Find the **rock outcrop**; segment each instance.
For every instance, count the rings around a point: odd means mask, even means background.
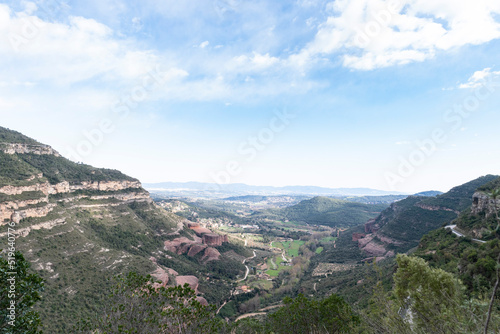
[[[123,180],[121,181],[103,181],[87,182],[85,181],[78,184],[73,184],[71,185],[66,181],[56,184],[51,184],[48,182],[39,183],[27,186],[13,186],[11,185],[0,187],[0,193],[7,195],[19,195],[25,192],[34,192],[39,191],[46,195],[62,194],[74,192],[80,190],[110,191],[119,191],[131,188],[142,188],[140,181],[131,181]]]
[[[188,284],[190,288],[194,290],[196,294],[200,293],[198,291],[199,281],[197,277],[195,276],[178,276],[175,278],[176,284],[177,285],[184,286],[184,284]]]
[[[220,252],[216,249],[211,247],[207,247],[202,258],[202,261],[205,263],[210,261],[219,260],[220,256],[221,256]]]
[[[188,250],[191,246],[196,245],[200,245],[202,244],[202,240],[198,237],[194,237],[194,241],[186,237],[180,237],[172,240],[170,240],[164,241],[164,249],[168,251],[170,251],[177,254],[183,254],[182,250],[185,249],[183,246],[188,245]]]
[[[221,235],[213,233],[206,233],[208,234],[203,234],[202,240],[203,244],[210,246],[222,246],[223,242],[228,242],[228,238],[227,235]]]
[[[471,209],[472,213],[477,215],[482,212],[485,212],[487,217],[488,217],[494,214],[494,207],[496,206],[497,209],[500,209],[500,198],[497,199],[496,202],[484,192],[475,192],[472,197],[473,201]]]
[[[84,198],[95,200],[103,200],[113,198],[122,202],[121,204],[135,202],[147,202],[152,203],[152,200],[147,192],[141,188],[140,181],[121,181],[97,182],[83,182],[80,184],[71,185],[67,182],[63,182],[56,184],[51,184],[48,182],[38,183],[28,186],[5,186],[0,188],[0,193],[12,197],[12,200],[5,200],[0,203],[0,226],[11,217],[14,212],[18,212],[21,218],[34,217],[44,217],[49,213],[57,206],[57,202],[70,202]],[[80,195],[72,196],[51,200],[51,195],[64,194],[70,194],[80,190],[89,190],[102,192],[102,194],[96,195]],[[33,199],[21,200],[16,199],[16,197],[26,192],[40,193],[41,197]],[[44,176],[40,174],[36,176],[40,178]],[[138,191],[129,191],[134,188]],[[119,192],[126,190],[128,192]],[[111,203],[107,205],[115,205]]]
[[[201,236],[205,234],[209,234],[213,232],[210,230],[201,226],[198,223],[190,222],[188,224],[187,222],[187,227],[192,230],[199,236]]]
[[[425,210],[434,211],[446,211],[453,212],[457,214],[461,213],[460,212],[446,207],[440,206],[427,205],[422,203],[416,203],[415,206],[419,207]]]
[[[0,151],[1,151],[7,154],[30,154],[45,155],[49,155],[60,156],[60,154],[51,147],[47,145],[38,144],[33,144],[11,143],[2,143],[0,146]]]
[[[363,233],[353,233],[352,236],[352,241],[356,242],[357,241],[360,239],[364,238],[367,235]]]
[[[365,232],[366,233],[373,233],[377,231],[381,227],[377,224],[376,223],[376,219],[370,219],[367,223],[366,222],[364,226]]]
[[[219,260],[221,255],[219,251],[213,247],[221,246],[224,242],[228,242],[228,238],[227,235],[220,235],[212,232],[208,229],[203,227],[196,223],[185,221],[184,225],[196,233],[192,239],[185,237],[178,237],[172,240],[168,240],[164,242],[164,249],[177,254],[186,254],[189,256],[193,257],[204,251],[201,261],[205,263],[214,260]]]

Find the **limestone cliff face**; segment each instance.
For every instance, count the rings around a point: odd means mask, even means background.
[[[26,154],[49,155],[54,155],[59,157],[61,155],[51,147],[47,145],[42,145],[14,143],[2,143],[0,146],[0,151],[1,151],[7,154]]]
[[[445,207],[441,206],[425,205],[427,204],[417,203],[414,205],[425,210],[434,211],[446,211],[453,212],[459,215],[460,211],[455,210]]]
[[[50,213],[57,204],[56,202],[69,202],[84,198],[95,200],[100,200],[113,198],[124,203],[128,203],[136,201],[148,202],[153,203],[147,192],[142,189],[140,182],[134,181],[120,180],[122,181],[92,182],[83,182],[79,184],[71,184],[65,181],[57,184],[51,184],[48,182],[42,182],[27,186],[15,186],[9,185],[0,188],[0,194],[11,196],[21,195],[26,192],[39,192],[44,195],[36,199],[22,200],[8,200],[0,203],[0,226],[6,223],[16,211],[18,216],[22,218],[33,217],[43,217]],[[69,196],[50,203],[51,195],[64,194],[69,194],[81,190],[89,190],[102,192],[102,194],[90,196],[86,195]],[[43,178],[43,173],[32,177],[29,181]],[[124,190],[128,190],[127,192],[119,193]],[[129,191],[134,188],[137,191]],[[110,194],[106,194],[106,192],[114,192]]]
[[[482,212],[485,212],[487,217],[488,217],[493,214],[494,214],[494,208],[496,204],[497,209],[500,209],[500,199],[497,199],[496,202],[485,193],[483,192],[477,192],[473,194],[473,203],[471,209],[473,214],[478,214]]]
[[[47,195],[49,195],[73,192],[79,190],[113,191],[118,191],[130,188],[141,188],[141,183],[137,181],[128,181],[124,180],[122,181],[84,182],[77,184],[71,185],[66,181],[53,185],[48,182],[39,183],[28,186],[11,186],[11,185],[0,187],[0,193],[8,195],[18,195],[27,192],[40,191]]]

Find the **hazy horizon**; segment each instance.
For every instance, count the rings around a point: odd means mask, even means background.
[[[500,174],[500,114],[497,109],[500,101],[500,1],[490,0],[480,2],[441,0],[430,2],[373,0],[337,1],[303,0],[276,3],[268,0],[246,2],[239,0],[141,2],[126,0],[76,2],[0,1],[0,60],[4,66],[0,79],[0,124],[52,146],[65,157],[99,167],[118,169],[144,183],[189,181],[273,186],[300,185],[334,188],[368,188],[409,193],[431,190],[445,191],[486,174]]]

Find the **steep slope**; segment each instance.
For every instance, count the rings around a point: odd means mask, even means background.
[[[495,271],[497,258],[500,251],[500,243],[495,232],[496,227],[499,222],[494,211],[500,209],[500,198],[495,201],[487,194],[494,189],[500,189],[500,178],[496,178],[482,186],[472,195],[472,205],[461,213],[451,224],[456,225],[455,231],[466,236],[459,237],[449,229],[442,228],[428,233],[423,237],[415,254],[423,258],[433,266],[456,274],[464,283],[472,295],[479,296],[486,291],[490,291],[496,279]]]
[[[162,260],[177,257],[164,249],[164,242],[182,235],[191,238],[191,231],[183,229],[185,219],[166,211],[153,203],[148,192],[143,189],[139,181],[114,170],[96,168],[86,165],[74,163],[62,157],[50,147],[39,143],[16,132],[0,127],[0,240],[6,241],[8,221],[15,221],[16,246],[46,281],[46,287],[42,301],[38,307],[46,333],[70,333],[75,321],[91,314],[99,313],[101,300],[109,291],[109,278],[116,274],[134,270],[144,274],[154,274],[166,283],[191,282],[194,288],[198,288],[198,278],[178,276],[177,272],[159,264]],[[7,246],[2,244],[0,249]]]
[[[369,224],[352,227],[340,233],[334,245],[324,247],[324,251],[312,258],[310,268],[300,283],[299,290],[307,294],[319,294],[338,293],[351,303],[364,307],[368,307],[368,299],[372,293],[377,280],[381,280],[387,290],[392,286],[392,275],[397,267],[391,255],[398,251],[416,250],[411,254],[424,258],[431,266],[441,268],[458,276],[464,283],[472,295],[484,297],[484,291],[490,291],[495,279],[496,259],[500,250],[500,242],[491,233],[485,233],[484,226],[488,226],[489,231],[496,228],[497,220],[491,211],[492,201],[487,202],[484,196],[494,188],[500,188],[500,178],[489,175],[454,188],[447,193],[433,198],[414,196],[395,203]],[[449,228],[443,228],[443,224],[456,224],[462,233],[473,236],[474,231],[482,230],[485,243],[474,241],[469,237],[458,237]],[[314,276],[314,271],[324,263],[337,266],[338,270],[320,278]],[[379,260],[389,257],[386,261],[379,262],[377,267],[359,265],[364,259],[373,259],[374,255]],[[469,207],[457,215],[456,211],[465,207],[469,202]],[[426,234],[422,232],[433,226],[436,228]],[[393,240],[380,232],[391,233]],[[343,269],[340,264],[347,264],[351,266]],[[423,233],[423,237],[418,241],[418,233]],[[413,237],[419,247],[413,247]],[[500,210],[500,198],[496,205]],[[368,251],[381,252],[376,255]]]
[[[353,226],[361,224],[367,220],[374,217],[387,207],[388,204],[367,204],[347,201],[325,197],[315,197],[311,199],[302,201],[295,205],[282,209],[271,209],[256,213],[252,216],[256,218],[297,221],[304,223],[324,225],[335,227],[344,227]]]
[[[405,252],[418,245],[420,238],[430,231],[438,228],[456,218],[460,212],[472,204],[472,196],[477,188],[497,178],[497,176],[487,175],[456,187],[444,194],[434,197],[411,196],[406,199],[395,203],[385,210],[376,218],[367,222],[365,226],[366,236],[358,240],[359,245],[364,251],[366,256],[390,256],[397,252]]]

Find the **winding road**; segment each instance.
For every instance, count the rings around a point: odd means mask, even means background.
[[[458,236],[459,237],[467,237],[464,234],[456,230],[456,225],[448,225],[444,227],[446,228],[444,229],[451,229],[452,233]],[[475,241],[481,243],[485,243],[487,242],[479,239],[472,239],[472,241]]]
[[[273,264],[273,269],[276,270],[277,268],[276,264],[275,263],[273,258],[270,259],[272,266]]]
[[[237,281],[240,282],[246,280],[247,277],[249,273],[249,267],[246,265],[245,264],[246,260],[248,260],[256,257],[256,253],[254,249],[253,254],[253,256],[251,257],[246,258],[241,262],[245,265],[246,269],[246,272],[244,278],[243,278]]]

